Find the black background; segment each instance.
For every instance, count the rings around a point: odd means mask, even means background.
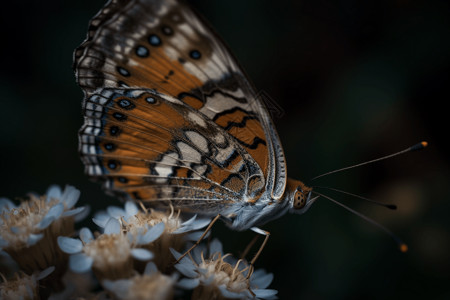
[[[447,110],[450,58],[450,9],[447,1],[328,1],[247,0],[209,1],[191,1],[226,41],[257,87],[265,91],[285,112],[275,122],[286,152],[289,175],[315,185],[326,185],[398,205],[398,211],[391,211],[327,192],[390,228],[409,245],[410,251],[402,255],[388,235],[324,199],[319,200],[307,214],[286,216],[262,227],[273,234],[257,265],[275,274],[272,288],[278,289],[280,299],[379,299],[410,298],[442,299],[450,297],[447,285],[450,271],[449,171]],[[13,199],[30,191],[44,192],[53,183],[74,185],[82,191],[81,204],[89,203],[94,211],[119,202],[115,199],[105,196],[98,185],[88,180],[77,152],[77,130],[82,125],[81,106],[82,92],[76,85],[71,67],[73,50],[85,37],[88,20],[103,6],[103,1],[48,1],[9,2],[1,8],[0,96],[1,106],[0,131],[1,195]],[[425,139],[431,144],[425,151],[410,153],[391,160],[329,176],[313,182],[308,180],[321,173],[388,154],[406,147]],[[252,232],[234,233],[219,224],[213,235],[221,239],[226,251],[238,255],[253,237]]]

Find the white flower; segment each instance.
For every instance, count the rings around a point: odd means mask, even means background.
[[[167,249],[173,248],[179,251],[183,248],[187,240],[198,240],[203,232],[198,230],[206,226],[210,223],[210,219],[203,218],[199,218],[195,215],[184,223],[180,216],[180,212],[175,213],[172,206],[170,211],[165,212],[145,209],[140,210],[134,202],[128,201],[123,209],[119,207],[111,206],[107,208],[106,212],[96,214],[94,221],[99,227],[104,228],[107,221],[111,217],[120,221],[122,228],[138,245],[151,251],[155,254],[155,262],[160,270],[165,273],[170,273],[173,268],[173,257]],[[162,230],[161,235],[157,240],[149,238],[154,235],[149,228]]]
[[[111,279],[127,278],[132,275],[133,269],[133,258],[142,261],[147,261],[153,258],[153,253],[147,249],[135,247],[139,244],[136,243],[122,231],[120,223],[117,219],[112,218],[105,224],[104,233],[100,235],[95,239],[91,231],[87,228],[80,229],[80,239],[64,237],[58,237],[58,244],[62,251],[70,255],[69,260],[69,266],[72,271],[79,273],[87,272],[92,269],[99,280],[106,278]],[[159,237],[161,229],[151,231],[153,235],[145,238],[151,239],[155,239]]]
[[[8,253],[18,264],[22,270],[30,274],[36,271],[40,271],[50,266],[56,266],[65,265],[65,258],[59,250],[53,246],[58,236],[64,236],[71,235],[74,230],[74,222],[80,219],[87,211],[85,207],[73,208],[78,200],[80,193],[76,188],[67,185],[63,191],[59,187],[55,185],[49,187],[45,195],[40,197],[34,194],[30,194],[28,200],[23,200],[19,206],[15,206],[11,201],[5,198],[0,198],[0,249]]]
[[[31,275],[27,275],[24,273],[18,274],[17,272],[15,275],[15,279],[9,281],[5,280],[0,285],[0,299],[8,300],[25,299],[40,299],[39,294],[39,280],[43,279],[53,272],[55,268],[53,266],[46,269],[39,273],[34,273]]]
[[[107,220],[111,217],[124,221],[125,226],[127,227],[128,231],[137,230],[148,225],[153,226],[163,221],[165,225],[165,229],[164,233],[177,234],[181,234],[198,230],[207,226],[210,222],[211,218],[199,218],[195,215],[184,223],[180,216],[180,211],[176,215],[172,206],[170,212],[166,212],[156,211],[152,209],[148,210],[144,208],[140,210],[134,201],[126,201],[124,209],[116,206],[108,206],[106,212],[97,213],[93,220],[99,227],[104,228]],[[188,236],[188,240],[198,240],[199,236],[202,234],[197,232],[193,235]]]
[[[71,186],[66,186],[64,192],[57,186],[51,186],[47,191],[46,196],[38,197],[32,194],[30,200],[21,202],[20,206],[15,206],[9,199],[3,198],[0,199],[0,209],[1,215],[0,224],[2,228],[0,236],[0,247],[5,248],[15,248],[28,247],[33,245],[43,238],[44,234],[42,232],[54,222],[61,218],[78,215],[86,209],[83,207],[71,209],[76,203],[80,195],[80,191]]]
[[[195,248],[190,257],[184,257],[175,267],[180,273],[187,277],[179,281],[178,286],[187,289],[194,289],[192,298],[199,299],[276,299],[277,290],[266,289],[273,279],[273,275],[267,273],[263,270],[257,270],[247,279],[248,267],[245,261],[241,260],[236,261],[228,255],[223,255],[221,242],[216,239],[211,242],[209,249],[207,249],[201,245]],[[182,255],[175,250],[170,249],[177,260]],[[207,253],[209,253],[208,258],[204,259]]]
[[[113,293],[118,299],[137,300],[164,300],[173,298],[174,285],[176,281],[176,277],[174,276],[170,277],[162,274],[158,271],[156,265],[152,263],[148,263],[142,275],[136,275],[128,279],[117,280],[117,281],[104,280],[102,284],[105,288]]]

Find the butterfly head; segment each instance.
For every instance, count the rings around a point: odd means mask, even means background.
[[[287,199],[290,203],[290,212],[298,214],[301,214],[307,211],[317,198],[317,197],[312,198],[312,188],[307,186],[303,182],[296,180],[288,179],[286,190],[286,195]]]

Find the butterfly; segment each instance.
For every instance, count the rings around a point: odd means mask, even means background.
[[[88,175],[102,182],[107,192],[125,199],[140,201],[150,207],[166,207],[170,205],[182,211],[209,216],[220,216],[231,228],[239,231],[249,229],[267,234],[257,227],[288,212],[304,213],[316,199],[312,196],[312,189],[300,181],[288,178],[285,157],[280,140],[266,106],[236,60],[222,41],[198,14],[185,3],[174,0],[111,0],[90,22],[86,40],[74,51],[74,68],[77,82],[84,92],[83,109],[84,123],[79,133],[79,150]]]

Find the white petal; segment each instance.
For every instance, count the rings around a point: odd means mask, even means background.
[[[257,227],[252,227],[249,229],[255,232],[264,236],[267,236],[268,233],[265,231]]]
[[[278,293],[278,291],[273,289],[254,289],[256,290],[252,290],[256,297],[259,298],[266,299],[270,298],[274,296]]]
[[[84,205],[86,206],[83,206],[84,210],[78,214],[74,216],[74,221],[77,222],[84,220],[90,213],[91,209],[92,208],[88,205]]]
[[[152,252],[146,249],[140,248],[136,248],[131,250],[131,255],[136,259],[143,261],[149,260],[153,258],[154,256]]]
[[[187,277],[194,278],[198,277],[198,273],[195,271],[196,269],[195,265],[187,263],[179,263],[175,265],[175,268],[181,273]]]
[[[59,200],[61,197],[61,190],[59,186],[57,185],[52,185],[47,189],[46,193],[47,197],[46,201],[48,202],[53,199]]]
[[[181,256],[183,255],[174,249],[173,248],[169,248],[170,251],[177,261]]]
[[[181,256],[183,255],[181,254],[174,249],[173,248],[169,248],[170,251],[177,261]],[[194,265],[193,264],[193,263],[189,258],[185,256],[186,257],[183,257],[179,263],[184,263],[182,264],[186,263]]]
[[[193,223],[196,219],[197,215],[195,214],[193,217],[186,221],[181,224],[183,226],[188,226]]]
[[[59,246],[62,251],[68,254],[73,254],[81,252],[83,248],[83,246],[82,242],[78,239],[69,238],[69,237],[60,236],[57,238],[57,242]]]
[[[183,223],[182,223],[181,227],[174,231],[175,234],[182,233],[190,231],[197,230],[206,226],[211,222],[211,219],[197,219],[196,221],[196,215],[189,220]]]
[[[62,217],[74,216],[75,215],[83,212],[86,208],[84,207],[80,207],[66,211],[62,213]]]
[[[165,224],[162,222],[160,222],[148,230],[146,234],[139,240],[139,244],[148,244],[154,241],[159,238],[164,231],[165,227]]]
[[[72,208],[76,204],[78,200],[80,195],[80,191],[74,187],[69,185],[67,185],[64,190],[63,194],[61,198],[61,201],[65,203],[66,207],[66,209],[68,209]]]
[[[215,253],[223,253],[222,245],[220,241],[216,238],[211,242],[211,243],[209,247],[209,251],[210,255],[214,254]]]
[[[46,277],[52,273],[55,269],[55,268],[56,267],[53,266],[49,267],[40,272],[38,276],[37,275],[37,280],[40,280]]]
[[[195,278],[194,279],[182,278],[177,284],[178,287],[185,289],[193,289],[197,287],[200,283],[199,279]]]
[[[82,253],[78,253],[78,254],[71,255],[69,258],[69,265],[71,270],[77,273],[82,273],[86,272],[90,270],[93,263],[93,258],[90,257]]]
[[[27,246],[31,246],[34,245],[41,240],[44,236],[43,234],[30,234],[27,241]]]
[[[203,233],[203,231],[193,231],[195,232],[191,232],[185,235],[184,238],[187,241],[195,241],[199,240],[201,236]]]
[[[90,229],[89,229],[85,227],[81,229],[79,235],[82,242],[86,244],[90,242],[94,239],[94,237]]]
[[[121,233],[121,226],[118,220],[114,218],[110,218],[107,222],[105,226],[104,233],[107,234],[117,234]]]
[[[108,207],[107,208],[107,212],[109,215],[109,216],[114,218],[119,219],[126,216],[126,212],[122,208],[115,206],[110,206]]]
[[[125,204],[125,211],[127,216],[132,216],[136,215],[139,211],[139,210],[136,204],[132,201],[127,201]]]
[[[110,215],[103,211],[101,211],[96,213],[93,219],[92,219],[95,224],[100,227],[103,228],[107,225],[106,224],[110,217]]]
[[[204,218],[202,219],[197,219],[191,227],[191,230],[197,230],[205,227],[210,224],[211,220],[210,218]]]
[[[195,262],[199,263],[202,261],[201,257],[203,252],[203,256],[206,256],[207,250],[206,246],[204,244],[200,244],[191,251],[192,257]]]
[[[2,213],[4,211],[8,211],[16,207],[12,201],[6,198],[0,198],[0,213]]]
[[[244,298],[243,296],[246,295],[243,293],[237,293],[229,291],[226,287],[227,286],[221,285],[219,288],[222,294],[225,298],[235,299]]]
[[[50,217],[52,217],[56,219],[60,217],[64,210],[64,204],[60,203],[58,205],[52,206],[45,216],[45,218]]]
[[[259,270],[258,270],[254,272],[251,277],[251,285],[260,289],[264,289],[270,285],[274,277],[275,276],[271,273],[265,274],[260,274]]]
[[[46,228],[52,223],[56,220],[56,218],[51,216],[49,217],[45,217],[36,225],[37,229],[42,230]]]
[[[149,264],[148,262],[145,268],[144,273],[144,274],[149,275],[150,275],[157,272],[158,270],[156,266],[153,262],[149,262]]]

